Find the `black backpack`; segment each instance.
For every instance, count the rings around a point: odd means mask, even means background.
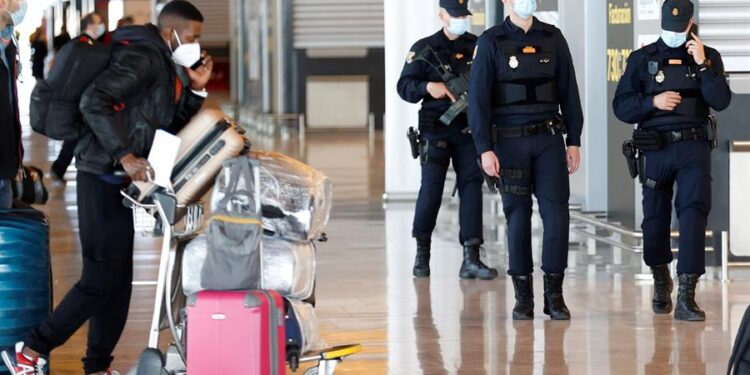
[[[50,138],[58,140],[76,140],[82,135],[83,117],[79,109],[79,104],[83,93],[93,80],[109,66],[111,57],[111,47],[103,43],[94,42],[85,35],[66,44],[55,56],[55,65],[51,68],[47,80],[39,80],[32,92],[30,104],[30,122],[33,130]]]
[[[729,375],[743,375],[750,374],[750,305],[746,311],[741,322],[730,358],[727,373]]]

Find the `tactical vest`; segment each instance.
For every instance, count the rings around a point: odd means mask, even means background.
[[[558,60],[557,47],[551,37],[554,29],[546,26],[543,32],[545,37],[531,44],[527,41],[514,40],[508,36],[504,32],[497,36],[495,42],[502,60],[495,66],[498,71],[494,85],[492,101],[493,110],[495,114],[521,114],[551,112],[557,112],[559,108],[557,69]]]
[[[653,44],[646,47],[647,56],[645,69],[646,73],[641,75],[645,96],[654,96],[667,91],[674,91],[680,93],[683,101],[672,111],[658,110],[642,122],[641,126],[655,126],[680,122],[705,122],[710,113],[710,109],[703,97],[701,89],[700,69],[692,57],[669,57],[659,52],[657,44]]]

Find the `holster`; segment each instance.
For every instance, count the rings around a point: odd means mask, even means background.
[[[415,159],[419,158],[420,154],[420,150],[419,146],[421,137],[420,133],[413,128],[414,127],[410,127],[407,133],[407,137],[409,141],[410,145],[411,154],[414,160]]]
[[[638,159],[638,153],[637,149],[633,146],[633,140],[628,140],[623,143],[622,147],[622,151],[627,163],[629,173],[631,178],[635,178],[639,176]]]
[[[709,136],[709,142],[711,150],[717,149],[718,145],[718,120],[714,114],[708,115],[708,122],[711,133]]]

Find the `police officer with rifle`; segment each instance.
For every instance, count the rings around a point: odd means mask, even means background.
[[[628,58],[626,71],[619,83],[613,103],[614,112],[619,119],[629,124],[638,124],[631,140],[625,142],[623,149],[631,176],[640,178],[643,189],[643,213],[644,261],[652,270],[655,285],[651,309],[657,314],[670,314],[673,307],[671,296],[673,285],[669,265],[673,259],[671,241],[672,201],[675,183],[678,187],[675,202],[680,231],[677,271],[679,283],[674,319],[692,321],[705,321],[705,314],[695,302],[695,291],[698,280],[705,271],[705,233],[711,205],[711,193],[710,150],[716,147],[716,122],[710,110],[724,110],[730,105],[731,97],[720,54],[715,49],[704,46],[693,28],[694,4],[689,0],[666,0],[662,7],[662,32],[659,40],[632,53]]]
[[[411,128],[408,134],[412,147],[412,155],[421,161],[421,186],[416,206],[413,228],[413,235],[417,242],[417,253],[413,270],[414,277],[430,277],[430,266],[431,238],[442,201],[447,170],[451,161],[457,176],[457,188],[460,200],[459,217],[460,224],[459,239],[464,248],[464,260],[458,276],[463,279],[495,279],[498,271],[485,265],[480,258],[480,247],[483,243],[481,173],[476,163],[476,150],[469,132],[466,112],[467,104],[468,79],[476,37],[467,32],[470,26],[468,4],[467,0],[440,0],[440,19],[444,26],[439,32],[415,43],[408,55],[397,87],[400,97],[409,102],[423,104],[419,113],[419,132]]]

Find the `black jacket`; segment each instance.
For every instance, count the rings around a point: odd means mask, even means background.
[[[21,162],[23,158],[23,150],[21,142],[21,127],[19,117],[18,102],[16,80],[17,75],[16,62],[17,47],[12,41],[5,49],[6,59],[10,66],[10,73],[8,67],[0,61],[0,180],[5,179],[13,179],[17,174]]]
[[[189,89],[189,80],[183,68],[175,66],[171,59],[171,50],[161,37],[157,28],[152,25],[126,27],[118,30],[113,37],[113,55],[110,67],[97,77],[83,94],[80,105],[88,130],[80,140],[76,149],[76,166],[78,170],[95,174],[107,174],[120,169],[119,159],[129,153],[142,157],[147,157],[156,132],[159,128],[175,133],[182,129],[200,108],[204,100]]]

